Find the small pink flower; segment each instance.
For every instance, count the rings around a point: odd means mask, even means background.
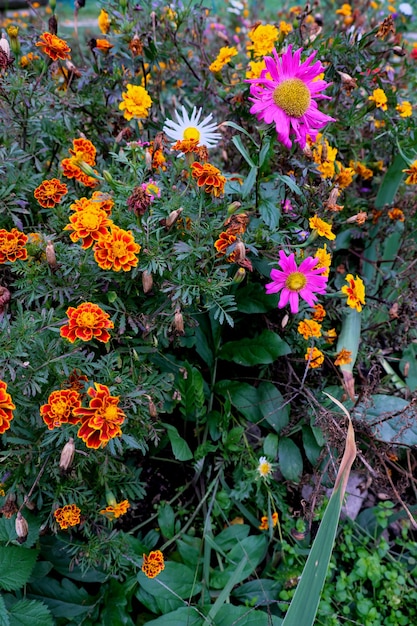
[[[319,60],[310,65],[316,54],[316,50],[302,63],[300,62],[302,47],[293,53],[291,44],[285,53],[279,56],[274,48],[273,52],[274,58],[268,56],[264,57],[266,67],[259,78],[249,79],[251,96],[250,100],[254,103],[249,112],[256,115],[259,121],[263,121],[267,124],[275,123],[279,141],[289,149],[292,145],[290,134],[295,134],[295,142],[299,143],[301,148],[305,147],[307,133],[315,141],[318,130],[335,119],[318,110],[316,100],[331,98],[321,93],[329,85],[319,77],[325,69]]]
[[[317,298],[314,293],[325,294],[328,277],[321,274],[325,268],[317,268],[318,258],[308,257],[303,260],[298,268],[294,258],[294,252],[288,258],[284,251],[279,251],[279,264],[282,270],[272,269],[270,276],[273,282],[269,283],[265,286],[267,295],[277,293],[282,290],[278,306],[278,308],[282,308],[289,303],[292,314],[298,313],[299,307],[299,297],[306,301],[309,306],[313,307],[317,300]]]

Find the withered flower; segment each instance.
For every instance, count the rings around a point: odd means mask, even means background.
[[[376,37],[384,39],[386,37],[391,33],[395,36],[395,28],[394,21],[392,15],[387,16],[380,25],[376,34]]]
[[[134,212],[137,216],[141,216],[145,214],[151,203],[151,198],[147,192],[140,185],[134,188],[132,193],[127,200],[127,204],[128,208]]]
[[[70,438],[68,442],[64,446],[61,453],[59,465],[60,471],[63,473],[67,472],[71,467],[73,462],[75,450],[75,446],[74,439]]]
[[[149,293],[152,289],[153,285],[153,278],[151,273],[145,270],[142,274],[142,284],[143,290],[145,294]]]
[[[27,539],[29,529],[28,524],[26,520],[19,511],[17,514],[15,522],[15,529],[17,536],[17,540],[20,544],[24,543]]]
[[[16,502],[16,494],[12,492],[7,495],[5,503],[1,509],[0,510],[1,513],[8,519],[10,519],[18,510],[18,508]]]

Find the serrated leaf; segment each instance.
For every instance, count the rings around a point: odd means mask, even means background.
[[[219,357],[225,360],[234,362],[240,365],[249,366],[273,363],[279,356],[283,356],[291,352],[290,346],[274,332],[269,330],[264,330],[261,334],[253,338],[243,338],[237,341],[231,341],[223,345],[219,352]]]
[[[9,610],[10,622],[10,626],[54,626],[54,620],[48,608],[41,602],[34,600],[22,599],[13,604]]]
[[[0,626],[10,626],[10,624],[9,615],[7,610],[2,596],[0,594]]]
[[[161,616],[156,619],[147,622],[147,626],[177,626],[181,625],[188,626],[202,626],[207,623],[205,619],[201,617],[195,608],[191,607],[181,607],[176,610]]]
[[[279,223],[280,216],[280,212],[278,208],[274,202],[268,199],[262,200],[261,201],[258,208],[261,217],[266,226],[272,229],[278,227]]]
[[[30,588],[29,598],[42,601],[46,604],[52,613],[57,618],[71,618],[78,617],[89,612],[92,606],[96,603],[96,599],[88,594],[82,587],[80,588],[71,581],[65,578],[59,581],[49,578],[45,578],[31,583]]]
[[[0,549],[0,588],[9,591],[17,590],[27,583],[35,564],[39,551],[16,546],[2,546]]]

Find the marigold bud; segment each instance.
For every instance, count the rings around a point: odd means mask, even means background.
[[[165,221],[165,228],[167,229],[171,228],[173,224],[177,221],[181,214],[184,209],[181,206],[179,209],[171,211],[171,212]]]
[[[97,174],[91,166],[84,161],[82,160],[77,163],[77,164],[79,168],[82,172],[88,176],[93,177],[97,177]]]
[[[149,403],[148,407],[149,409],[149,413],[152,418],[156,418],[158,415],[156,406],[152,399],[152,398],[149,397]]]
[[[241,283],[244,279],[246,275],[246,271],[243,267],[239,267],[235,274],[233,278],[233,282],[236,283]]]
[[[111,174],[108,170],[103,170],[102,174],[104,179],[107,183],[111,185],[111,184],[115,183],[115,182]]]
[[[0,40],[0,48],[5,54],[8,60],[10,60],[10,46],[8,41],[4,34],[2,34],[2,36]]]
[[[227,208],[227,212],[228,214],[232,214],[236,212],[242,205],[241,202],[237,201],[233,201]]]
[[[54,35],[57,35],[58,29],[58,25],[57,20],[55,14],[54,14],[49,18],[48,22],[49,32]]]
[[[19,511],[17,514],[15,522],[15,529],[17,536],[17,540],[19,543],[23,543],[27,540],[28,530],[29,532],[28,524],[26,520]]]
[[[70,438],[63,448],[61,454],[59,465],[61,472],[66,472],[71,466],[73,461],[75,450],[75,446],[74,439]]]
[[[176,309],[174,317],[174,325],[175,331],[179,334],[183,335],[184,333],[184,325],[183,316],[180,309]]]
[[[53,271],[57,268],[57,263],[54,246],[52,241],[48,239],[45,252],[46,253],[46,257],[48,264]]]
[[[151,273],[145,270],[142,274],[142,284],[143,290],[145,294],[149,293],[152,289],[153,285],[153,278]]]

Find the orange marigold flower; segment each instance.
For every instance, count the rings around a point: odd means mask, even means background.
[[[323,306],[322,305],[318,303],[319,304],[314,305],[314,312],[312,318],[314,321],[321,322],[323,321],[325,316],[326,316],[326,312]]]
[[[64,230],[73,231],[70,236],[71,240],[75,243],[82,238],[82,248],[87,249],[93,245],[93,243],[98,241],[100,237],[105,237],[109,234],[108,227],[112,226],[113,222],[109,219],[106,212],[100,209],[98,204],[94,204],[93,202],[89,202],[88,207],[82,210],[78,210],[69,217],[70,223],[65,226]]]
[[[74,504],[66,505],[62,507],[55,510],[54,515],[55,519],[59,525],[61,529],[66,529],[70,527],[74,526],[80,523],[80,515],[81,511],[79,507]]]
[[[323,236],[330,240],[336,239],[336,235],[332,231],[332,225],[318,217],[319,216],[315,215],[309,219],[309,224],[310,228],[316,230],[319,236]]]
[[[225,232],[220,233],[218,240],[213,244],[219,255],[226,255],[228,247],[235,243],[237,239],[235,235],[227,231],[223,231]]]
[[[110,195],[99,191],[94,191],[90,200],[90,201],[98,205],[100,209],[104,211],[110,216],[112,209],[114,205],[114,201]]]
[[[61,201],[62,197],[68,192],[67,186],[59,181],[56,177],[50,180],[45,180],[34,190],[34,196],[40,205],[45,208],[52,208]]]
[[[83,138],[78,138],[73,140],[73,148],[69,150],[71,157],[63,160],[61,163],[63,170],[63,174],[68,178],[74,178],[86,186],[93,187],[97,185],[97,181],[92,177],[86,174],[80,169],[79,164],[83,162],[91,166],[95,166],[96,153],[96,149],[92,143],[88,140]]]
[[[49,395],[48,402],[40,407],[40,413],[49,430],[59,427],[65,423],[76,424],[80,421],[80,417],[73,415],[73,409],[81,407],[81,397],[77,390],[73,389],[66,389],[54,391]]]
[[[27,249],[24,247],[28,240],[28,237],[22,232],[14,228],[10,232],[4,229],[0,229],[0,263],[4,263],[7,261],[14,262],[18,259],[23,260],[27,259]]]
[[[143,559],[142,570],[148,578],[153,578],[157,576],[165,567],[163,553],[159,550],[152,551],[147,555],[143,554]]]
[[[82,424],[77,434],[85,443],[88,448],[97,449],[106,446],[110,439],[120,436],[122,432],[120,427],[123,423],[126,417],[124,413],[118,406],[119,400],[119,396],[111,396],[109,387],[95,382],[95,389],[89,388],[87,393],[92,398],[89,404],[89,408],[81,407],[74,410],[75,414],[80,416]]]
[[[314,347],[308,349],[305,355],[305,360],[308,361],[308,368],[317,368],[321,366],[324,361],[324,354],[320,350]]]
[[[408,174],[408,176],[405,181],[406,184],[417,184],[417,160],[412,163],[408,169],[401,170],[404,172]]]
[[[205,192],[213,195],[218,198],[224,191],[224,187],[227,179],[222,175],[219,169],[208,163],[202,164],[198,162],[195,162],[191,165],[193,178],[197,180],[197,185],[200,187],[205,186]]]
[[[352,362],[352,357],[351,359],[352,352],[344,348],[341,349],[339,353],[338,353],[334,362],[336,366],[339,366],[348,364]]]
[[[335,178],[335,183],[340,189],[344,189],[349,186],[352,182],[355,174],[355,170],[350,167],[343,167],[338,161],[337,163],[339,167],[339,171]]]
[[[90,302],[84,302],[76,308],[70,306],[66,312],[68,319],[68,323],[60,328],[60,336],[67,338],[72,344],[77,338],[85,341],[89,341],[94,338],[104,343],[109,341],[110,335],[107,329],[115,328],[113,322],[109,319],[109,315],[97,305]]]
[[[109,505],[104,509],[99,512],[106,516],[109,520],[113,520],[125,514],[130,507],[130,504],[128,500],[125,500],[119,503],[115,503],[113,506]]]
[[[132,232],[124,230],[112,224],[110,233],[105,237],[100,237],[97,243],[94,247],[94,257],[97,263],[102,269],[107,270],[111,269],[117,272],[121,270],[126,272],[129,271],[138,264],[138,258],[136,255],[140,252],[141,246],[135,242]]]
[[[262,516],[261,519],[261,524],[259,527],[260,530],[268,530],[269,528],[269,520],[268,516]],[[278,513],[274,512],[271,516],[273,527],[277,526],[278,520]]]
[[[61,162],[61,166],[63,170],[63,175],[70,179],[73,178],[82,184],[87,187],[94,188],[99,183],[96,179],[84,173],[78,166],[74,164],[74,159],[66,158]]]
[[[349,285],[342,286],[341,290],[347,297],[347,302],[348,306],[355,309],[359,312],[362,310],[362,306],[365,304],[365,287],[363,282],[361,278],[357,276],[355,280],[352,274],[348,274],[345,279]]]
[[[153,169],[157,170],[162,169],[160,170],[165,171],[167,168],[166,163],[166,159],[163,153],[162,149],[157,149],[152,152],[151,157],[152,158],[151,165]]]
[[[53,61],[70,59],[70,55],[71,49],[66,42],[55,35],[47,32],[44,32],[40,37],[40,41],[35,44],[37,47],[41,47],[43,52],[49,56]]]
[[[95,46],[94,47],[102,51],[103,52],[108,52],[110,49],[114,47],[108,40],[104,39],[95,39],[94,42],[95,42]]]
[[[388,215],[391,220],[403,222],[405,221],[405,216],[402,210],[398,208],[394,207],[388,211]]]
[[[321,337],[321,326],[318,322],[311,319],[305,319],[300,321],[297,329],[298,333],[302,335],[306,340],[312,337]]]
[[[325,338],[327,343],[333,344],[337,337],[337,334],[335,329],[333,328],[325,332],[324,335]]]
[[[12,411],[16,408],[12,400],[11,395],[7,391],[7,383],[0,380],[0,434],[2,434],[10,428],[10,423],[13,418]]]

